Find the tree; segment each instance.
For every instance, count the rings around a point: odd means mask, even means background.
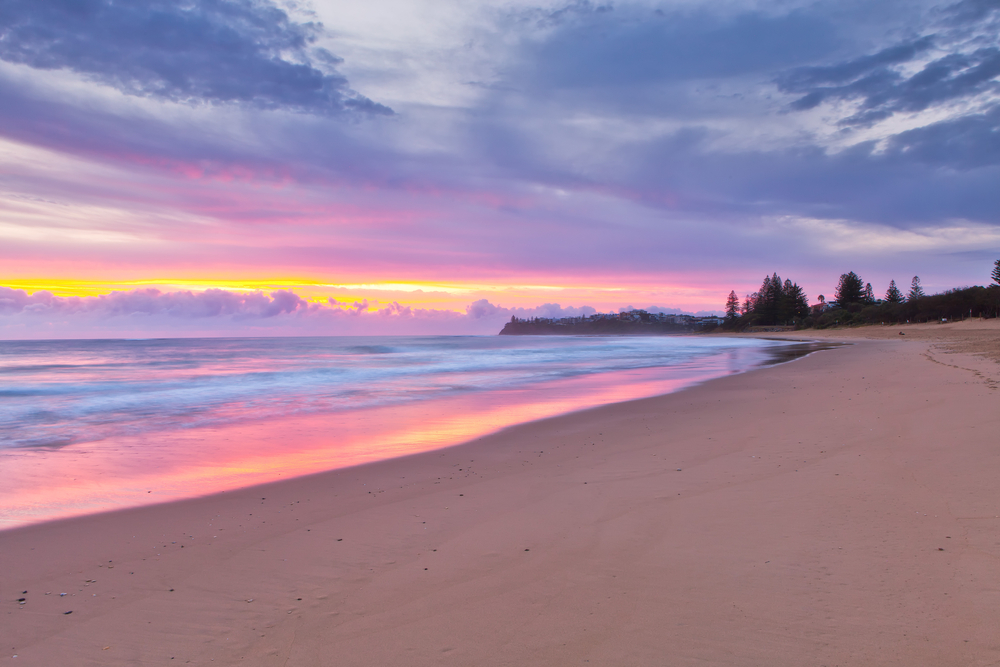
[[[921,286],[919,276],[914,276],[911,282],[911,287],[907,296],[907,301],[911,302],[916,300],[925,296],[924,292]]]
[[[782,295],[782,282],[779,276],[775,272],[771,277],[765,276],[759,294],[758,304],[755,310],[757,314],[761,316],[761,324],[776,324],[780,316],[780,310]]]
[[[808,300],[804,292],[800,286],[786,279],[783,287],[782,304],[782,318],[786,323],[794,319],[807,317],[809,313],[809,307]]]
[[[749,296],[749,311],[754,317],[754,323],[763,325],[776,324],[779,313],[782,284],[776,273],[772,276],[765,276],[759,291]]]
[[[762,325],[791,324],[794,320],[808,317],[809,309],[807,298],[800,286],[787,279],[783,281],[776,272],[764,278],[759,291],[747,296],[742,307],[742,314],[749,317],[749,324]],[[731,293],[730,298],[738,303],[735,293]],[[727,313],[730,304],[727,300]]]
[[[894,304],[902,303],[904,300],[904,296],[898,288],[893,280],[891,280],[890,284],[885,296],[885,300],[887,303]]]
[[[1000,258],[994,262],[994,269],[991,275],[993,281],[999,285],[1000,285]]]
[[[796,303],[794,293],[796,287],[790,279],[785,279],[781,286],[780,298],[778,310],[778,319],[782,324],[787,324],[796,317]]]
[[[846,308],[850,304],[863,302],[865,294],[864,283],[858,275],[852,271],[841,275],[837,288],[836,297],[837,304],[842,308]]]
[[[726,303],[725,313],[726,311],[726,318],[730,323],[736,320],[739,315],[740,305],[740,300],[734,290],[729,293]]]
[[[864,295],[863,302],[867,304],[875,304],[875,299],[871,283],[866,283]]]

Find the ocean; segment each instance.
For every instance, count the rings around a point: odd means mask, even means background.
[[[0,341],[0,528],[68,516],[183,498],[457,444],[511,425],[599,405],[667,393],[703,381],[766,364],[787,344],[775,341],[709,337],[416,336],[412,337],[362,337],[39,341]]]

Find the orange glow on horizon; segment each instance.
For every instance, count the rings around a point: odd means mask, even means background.
[[[272,292],[276,290],[291,290],[310,303],[327,304],[329,297],[346,304],[367,300],[373,310],[397,302],[403,306],[461,312],[472,302],[483,299],[500,306],[532,308],[545,303],[558,303],[563,306],[590,306],[600,310],[613,310],[630,305],[641,308],[653,305],[693,309],[714,308],[715,301],[721,303],[728,290],[716,285],[667,284],[645,278],[624,284],[618,280],[601,285],[589,278],[585,283],[561,279],[543,278],[529,282],[497,281],[469,283],[425,280],[390,280],[377,282],[363,279],[338,282],[305,277],[267,278],[201,278],[177,277],[139,280],[93,280],[60,278],[0,279],[0,286],[23,290],[30,294],[40,291],[47,291],[58,297],[96,297],[119,291],[152,288],[164,292],[222,290],[233,292]]]

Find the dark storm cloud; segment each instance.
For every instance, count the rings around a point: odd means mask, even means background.
[[[0,59],[40,69],[67,69],[131,94],[185,102],[244,103],[263,108],[282,108],[329,115],[346,111],[385,114],[391,110],[351,91],[345,78],[333,69],[341,59],[313,45],[323,28],[320,24],[295,22],[282,10],[266,0],[150,0],[135,2],[124,0],[7,0],[0,5]]]

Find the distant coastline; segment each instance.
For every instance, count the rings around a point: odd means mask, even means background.
[[[642,310],[632,310],[619,313],[600,313],[588,316],[560,318],[542,318],[520,319],[513,316],[498,335],[671,335],[700,332],[713,330],[725,321],[720,317],[698,317],[687,315],[652,313]]]

